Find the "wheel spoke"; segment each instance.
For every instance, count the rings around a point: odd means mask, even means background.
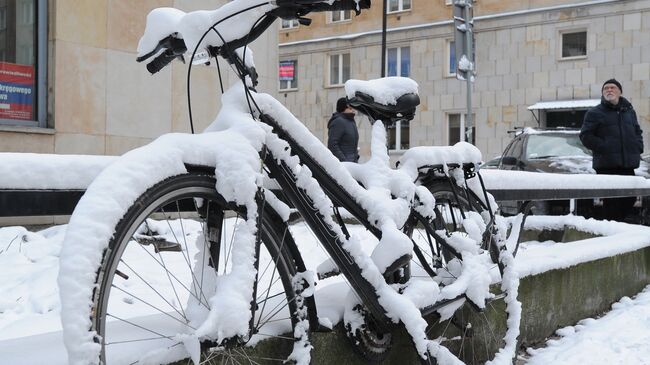
[[[155,306],[141,298],[113,284],[112,287],[126,294],[143,303],[161,313],[188,327],[194,330],[196,330],[197,329],[193,327],[188,323],[183,321],[173,316],[159,308]]]
[[[130,270],[139,278],[141,279],[143,283],[149,287],[152,290],[175,311],[185,319],[187,320],[187,318],[184,313],[182,313],[171,303],[156,289],[146,280],[137,272],[132,268],[122,259],[119,261],[124,264]],[[179,300],[179,304],[180,306],[180,302]]]
[[[196,299],[200,302],[199,303],[209,309],[209,306],[207,302],[207,297],[206,299],[204,295],[202,295],[203,299],[204,297],[205,303],[198,297],[186,286],[184,285],[182,281],[178,279],[178,277],[168,270],[167,269],[163,263],[162,263],[142,245],[137,245],[142,248],[160,267],[164,270],[181,286]]]

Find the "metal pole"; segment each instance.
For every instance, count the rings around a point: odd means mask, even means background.
[[[474,65],[471,70],[468,71],[466,76],[467,98],[467,107],[466,128],[467,142],[472,143],[472,129],[473,125],[472,110],[472,81]],[[477,61],[472,57],[473,53],[473,29],[470,23],[470,14],[472,3],[472,1],[470,0],[464,9],[465,13],[465,23],[467,31],[465,32],[467,48],[467,57],[475,62]]]
[[[387,21],[387,4],[388,0],[383,0],[383,4],[382,27],[382,45],[381,50],[382,54],[381,59],[381,77],[386,77],[386,52],[387,54],[386,45]]]

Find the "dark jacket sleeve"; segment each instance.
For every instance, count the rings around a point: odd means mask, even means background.
[[[341,161],[345,161],[346,158],[340,146],[341,139],[344,133],[345,129],[344,125],[341,124],[345,122],[337,118],[330,122],[328,129],[328,149]]]
[[[639,154],[643,153],[644,149],[643,139],[642,130],[639,125],[636,113],[633,110],[633,115],[635,123],[636,136],[638,147],[639,145]]]
[[[605,141],[597,134],[600,122],[598,114],[593,108],[586,113],[580,133],[580,138],[585,147],[593,151],[599,152],[603,150],[605,143]]]

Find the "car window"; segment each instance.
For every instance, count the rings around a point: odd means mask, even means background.
[[[514,157],[518,159],[520,159],[522,154],[522,147],[523,143],[521,138],[520,138],[513,140],[513,141],[510,147],[503,156],[509,156]]]
[[[566,133],[562,134],[532,134],[529,136],[526,148],[526,155],[527,159],[536,159],[554,157],[579,156],[590,156],[591,153],[581,142],[578,134],[573,134]]]

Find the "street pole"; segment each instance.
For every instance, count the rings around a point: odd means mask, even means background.
[[[466,79],[467,95],[467,107],[466,128],[467,142],[472,143],[472,129],[473,125],[472,110],[472,83],[473,73],[474,66],[471,71],[467,73]],[[473,56],[473,26],[469,23],[472,21],[471,16],[471,0],[468,6],[465,7],[465,23],[467,31],[465,32],[467,48],[467,57],[476,62]]]
[[[387,21],[387,4],[388,0],[383,0],[382,28],[382,43],[381,50],[382,54],[381,59],[381,77],[386,77],[386,52],[387,54],[386,45]]]

